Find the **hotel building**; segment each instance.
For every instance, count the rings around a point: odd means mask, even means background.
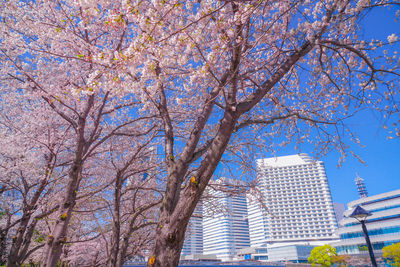
[[[337,228],[337,222],[327,178],[323,162],[314,160],[306,154],[300,154],[287,156],[261,159],[257,160],[257,190],[247,194],[248,214],[251,247],[260,247],[265,246],[269,248],[293,244],[314,245],[321,245],[338,239],[334,234]]]

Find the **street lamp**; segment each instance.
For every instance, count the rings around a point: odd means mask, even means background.
[[[367,217],[373,214],[361,207],[362,206],[357,205],[353,212],[349,215],[349,217],[357,219],[361,224],[365,239],[367,244],[370,257],[371,261],[373,267],[376,267],[377,265],[374,254],[373,250],[368,233],[365,223]]]

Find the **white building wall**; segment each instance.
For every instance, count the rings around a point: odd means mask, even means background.
[[[261,159],[257,160],[259,190],[262,194],[263,205],[269,210],[260,211],[260,205],[256,201],[249,205],[249,221],[251,242],[252,246],[261,246],[260,242],[267,242],[264,244],[303,242],[327,241],[336,239],[334,233],[337,228],[337,223],[330,191],[323,162],[319,161],[315,161],[306,154],[298,154],[289,156]]]
[[[267,241],[270,237],[269,232],[269,220],[267,215],[267,211],[263,208],[259,200],[254,196],[254,192],[249,192],[246,197],[248,210],[248,217],[249,231],[251,247],[259,247],[266,246]]]
[[[189,222],[185,235],[185,240],[182,248],[181,255],[182,256],[198,254],[203,254],[203,218],[202,211],[203,207],[201,202],[199,202]]]
[[[210,201],[214,202],[204,202],[203,233],[203,242],[204,254],[215,254],[220,259],[224,261],[231,260],[234,258],[238,250],[250,246],[247,216],[247,209],[246,198],[243,196],[231,196],[227,193],[210,190],[209,194],[215,197],[215,199]],[[212,209],[215,209],[215,201],[218,202],[220,207],[220,212],[213,212]],[[227,179],[223,179],[218,182],[230,181]]]

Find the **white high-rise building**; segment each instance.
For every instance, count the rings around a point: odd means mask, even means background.
[[[252,247],[260,247],[264,246],[271,247],[287,244],[312,244],[318,245],[337,239],[334,233],[337,228],[337,223],[330,191],[323,162],[314,160],[306,154],[299,154],[287,156],[261,159],[257,160],[258,183],[257,192],[252,192],[247,196],[248,206],[248,214],[250,238]]]
[[[203,221],[202,208],[202,204],[203,203],[199,202],[194,211],[188,225],[185,235],[185,240],[182,248],[181,255],[182,256],[202,254],[203,252]]]
[[[226,190],[217,190],[211,189],[208,191],[209,199],[204,202],[203,217],[203,253],[206,255],[212,254],[223,261],[232,260],[238,252],[238,250],[250,246],[249,232],[248,228],[246,199],[244,195],[240,195],[230,194],[230,192],[232,181],[226,178],[222,178],[217,181],[221,188],[225,187]]]

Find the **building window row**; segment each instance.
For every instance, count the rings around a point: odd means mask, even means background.
[[[361,245],[339,246],[337,247],[336,248],[338,254],[350,254],[355,253],[364,252],[368,253],[368,249],[366,245],[363,244]],[[374,250],[380,250],[384,247],[392,244],[400,242],[400,240],[391,240],[393,241],[377,242],[372,244]]]
[[[389,227],[371,230],[368,230],[368,234],[372,236],[375,235],[380,235],[396,233],[400,232],[400,226],[395,226],[393,227]],[[362,232],[355,232],[353,233],[348,233],[342,234],[340,235],[341,239],[347,239],[363,237],[364,236]]]

